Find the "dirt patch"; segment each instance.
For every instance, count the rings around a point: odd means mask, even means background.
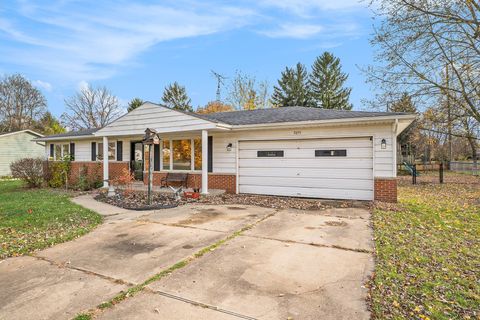
[[[316,210],[320,210],[332,208],[369,208],[371,203],[367,201],[350,201],[328,200],[311,199],[290,197],[270,196],[259,195],[237,194],[223,194],[223,195],[201,198],[199,202],[208,204],[223,205],[250,205],[278,209],[285,209]],[[236,210],[240,209],[232,209],[236,206],[232,206],[227,209]]]
[[[220,218],[221,216],[225,216],[225,214],[224,213],[213,208],[208,208],[210,209],[202,209],[200,210],[196,213],[192,214],[189,218],[179,221],[178,224],[202,224],[212,220]]]
[[[318,229],[316,227],[312,227],[308,226],[306,227],[305,228],[305,229],[310,230]]]
[[[118,237],[125,237],[129,235],[126,233],[122,233],[115,236]]]
[[[188,244],[181,247],[184,249],[191,249],[194,247],[192,245]]]
[[[118,242],[109,244],[106,248],[118,252],[122,254],[130,254],[132,255],[150,252],[164,245],[159,244],[136,242],[132,240],[124,240]]]
[[[344,227],[348,225],[346,222],[342,221],[327,221],[326,220],[325,225],[329,226]]]
[[[229,206],[228,208],[227,206],[227,209],[232,210],[246,210],[246,208],[233,206]]]

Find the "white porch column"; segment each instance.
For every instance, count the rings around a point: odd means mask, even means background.
[[[109,164],[108,159],[109,161],[108,150],[108,137],[104,136],[103,139],[103,179],[104,181],[103,186],[106,188],[110,187],[109,186],[108,179],[109,181]]]
[[[204,194],[208,194],[208,131],[206,130],[202,130],[202,184],[201,193]]]

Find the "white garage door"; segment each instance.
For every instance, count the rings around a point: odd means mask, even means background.
[[[245,193],[320,198],[373,200],[373,158],[372,141],[368,138],[339,138],[336,139],[280,140],[270,141],[243,141],[239,143],[239,193]]]

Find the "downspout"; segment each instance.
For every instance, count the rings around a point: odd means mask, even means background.
[[[393,166],[393,176],[396,177],[397,175],[397,142],[398,122],[398,118],[396,118],[394,123],[392,127],[392,144],[393,162],[392,160]]]

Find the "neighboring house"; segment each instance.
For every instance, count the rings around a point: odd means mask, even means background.
[[[73,151],[72,172],[77,176],[81,166],[103,166],[104,185],[108,187],[108,180],[119,175],[123,169],[139,170],[141,179],[142,164],[145,157],[141,141],[146,128],[156,129],[161,140],[154,148],[154,184],[159,184],[161,179],[169,172],[188,172],[190,187],[203,187],[202,192],[207,193],[209,188],[226,190],[231,193],[243,193],[322,198],[396,201],[396,136],[401,132],[415,119],[415,114],[328,110],[318,108],[292,107],[206,114],[202,115],[174,110],[148,102],[101,129],[55,135],[36,139],[47,142],[45,155],[54,161]]]
[[[32,140],[44,136],[31,130],[24,130],[9,133],[0,134],[0,177],[11,175],[10,168],[10,164],[14,161],[22,158],[31,157],[43,157],[45,152],[45,144]]]

